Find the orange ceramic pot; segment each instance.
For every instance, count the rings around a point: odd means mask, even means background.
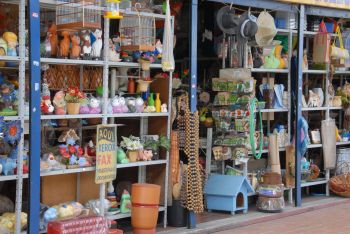
[[[158,208],[160,196],[160,185],[136,183],[132,185],[131,200],[132,203],[131,220],[132,225],[134,234],[151,234],[156,233],[156,228],[158,216]]]
[[[142,183],[137,183],[132,185],[131,197],[131,201],[133,204],[148,205],[157,205],[159,204],[160,194],[160,189],[161,187],[159,185]]]

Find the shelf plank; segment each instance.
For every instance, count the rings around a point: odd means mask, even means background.
[[[136,68],[140,68],[140,64],[135,62],[110,62],[112,61],[108,62],[110,68],[111,67],[123,67]],[[150,68],[162,68],[162,65],[160,64],[152,64],[151,63]]]
[[[8,61],[19,62],[20,60],[19,56],[0,56],[0,61]]]
[[[111,114],[107,114],[107,117],[110,118],[117,118],[134,117],[156,117],[169,116],[169,113],[167,112],[161,113],[163,112],[159,112],[155,113],[127,113]]]
[[[328,180],[324,178],[320,178],[314,181],[306,182],[301,183],[301,187],[308,187],[317,185],[326,184],[328,183]]]
[[[81,60],[75,59],[69,59],[51,58],[41,58],[40,62],[49,64],[66,65],[79,65],[98,66],[103,66],[104,62],[100,60],[87,60],[79,59]]]
[[[306,74],[325,74],[328,72],[325,70],[304,70],[303,73]]]
[[[269,113],[282,112],[286,112],[290,111],[286,108],[282,108],[284,109],[261,109],[260,111],[263,113]]]
[[[258,68],[254,68],[250,70],[253,72],[258,73],[287,73],[290,71],[287,69],[272,69]]]
[[[79,114],[75,115],[42,115],[41,118],[42,120],[57,119],[74,119],[91,118],[101,118],[104,116],[101,114]]]

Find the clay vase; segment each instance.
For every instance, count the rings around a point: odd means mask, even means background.
[[[158,93],[156,93],[156,97],[155,102],[156,112],[161,112],[161,101],[159,96],[161,95]]]
[[[133,229],[133,233],[136,234],[146,233],[147,234],[156,234],[156,228],[158,216],[158,210],[160,195],[160,186],[152,184],[144,184],[138,183],[132,185],[131,200],[132,203],[131,222]]]
[[[70,115],[75,115],[79,114],[80,107],[80,103],[67,103],[67,113]]]
[[[139,153],[140,152],[136,151],[129,150],[128,152],[127,150],[127,155],[130,162],[137,162],[137,161],[139,157]]]
[[[128,88],[128,93],[132,94],[135,93],[135,83],[134,79],[130,78],[129,78],[128,82],[128,86],[127,90]]]

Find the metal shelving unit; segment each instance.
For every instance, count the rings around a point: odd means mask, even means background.
[[[26,49],[25,40],[25,18],[26,0],[9,2],[19,6],[19,56],[14,57],[8,56],[0,56],[0,61],[18,62],[18,67],[19,77],[19,112],[17,116],[5,116],[5,121],[20,120],[23,127],[25,121],[30,120],[28,113],[25,113],[25,102],[24,98],[25,94],[25,74],[29,59],[25,54]],[[170,123],[172,79],[172,71],[168,78],[169,96],[168,100],[164,101],[168,106],[168,112],[164,113],[134,113],[112,114],[107,114],[107,102],[105,101],[101,114],[75,115],[42,115],[40,120],[69,119],[78,119],[101,118],[103,124],[112,123],[117,118],[136,118],[140,119],[140,135],[145,135],[148,131],[148,119],[154,117],[162,117],[167,118],[166,136],[170,137]],[[112,62],[108,61],[108,50],[103,50],[103,60],[80,60],[49,58],[39,58],[42,64],[63,65],[76,65],[84,69],[84,66],[99,66],[103,68],[103,99],[107,100],[110,88],[109,79],[109,74],[110,68],[122,67],[133,68],[140,68],[140,64],[131,62]],[[166,167],[165,178],[163,187],[164,191],[164,204],[159,209],[159,211],[164,211],[164,227],[166,225],[168,186],[169,154],[168,152],[165,159],[149,161],[141,161],[133,163],[121,164],[116,165],[118,169],[125,169],[133,167],[138,167],[138,182],[146,182],[146,170],[147,166],[157,165]],[[17,165],[18,171],[17,175],[0,176],[0,181],[7,181],[16,180],[16,225],[15,233],[21,233],[20,226],[20,222],[22,207],[22,198],[23,180],[28,178],[29,174],[22,174],[23,160],[22,154],[23,150],[24,133],[22,133],[19,147],[19,151]],[[50,176],[57,176],[65,174],[76,174],[95,171],[95,167],[84,167],[86,168],[67,169],[43,172],[39,173],[41,177]],[[108,46],[110,24],[108,19],[104,19],[104,45]],[[147,16],[151,16],[158,19],[165,19],[165,15],[141,12],[135,12],[127,11],[128,14]],[[40,0],[41,7],[55,9],[56,0]],[[100,200],[105,199],[106,185],[100,185]],[[119,215],[107,217],[110,219],[117,219],[130,217],[130,214],[119,214]],[[162,69],[161,64],[151,64],[150,69]],[[33,199],[40,199],[40,195]],[[35,66],[40,64],[34,61]],[[40,191],[40,187],[37,187],[37,191]]]

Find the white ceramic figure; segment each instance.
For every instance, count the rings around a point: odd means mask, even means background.
[[[89,106],[90,110],[90,114],[97,114],[101,113],[101,109],[100,104],[101,104],[100,100],[94,97],[90,98]]]
[[[115,62],[119,62],[121,61],[120,56],[120,54],[115,50],[115,46],[110,38],[109,43],[109,54],[108,52],[109,61]]]
[[[309,94],[308,107],[319,107],[321,106],[320,99],[319,95],[310,90],[309,89]]]
[[[126,113],[130,110],[128,108],[124,97],[120,97],[119,100],[122,112],[122,113]]]
[[[112,109],[113,113],[122,113],[122,111],[119,97],[117,96],[116,96],[112,99],[111,106],[112,104]]]
[[[161,112],[163,113],[167,113],[168,112],[167,108],[167,104],[165,103],[164,102],[161,106]]]
[[[319,96],[320,100],[320,106],[323,106],[324,102],[324,93],[322,89],[323,88],[313,88],[312,91]]]
[[[136,108],[136,112],[141,113],[144,111],[144,102],[142,98],[141,97],[137,97],[139,98],[136,98],[135,104]]]
[[[102,30],[98,29],[97,28],[93,34],[95,36],[95,40],[93,44],[92,45],[92,50],[91,55],[92,57],[97,59],[101,57],[101,52],[103,43],[102,40]]]

